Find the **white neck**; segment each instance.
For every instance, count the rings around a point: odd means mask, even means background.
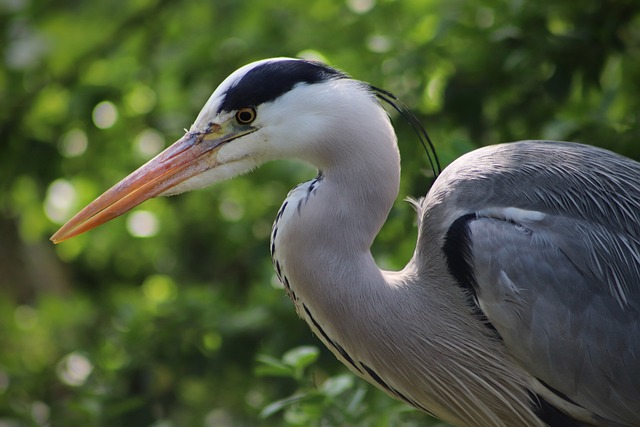
[[[332,352],[351,370],[392,395],[459,425],[483,424],[502,425],[490,409],[458,416],[466,400],[474,401],[475,395],[465,396],[466,390],[442,380],[458,369],[485,369],[477,363],[480,357],[487,360],[486,382],[480,375],[476,394],[493,393],[508,402],[529,425],[540,425],[529,410],[526,392],[512,385],[524,380],[516,377],[518,369],[500,355],[501,349],[492,341],[472,343],[464,341],[469,328],[478,328],[477,336],[482,338],[484,326],[465,311],[465,296],[461,293],[446,305],[447,296],[433,294],[456,292],[456,283],[443,282],[439,277],[417,277],[412,263],[400,273],[383,272],[376,265],[370,251],[371,244],[384,223],[398,193],[400,168],[395,136],[386,116],[377,121],[383,124],[379,128],[341,143],[341,154],[315,165],[322,171],[319,177],[292,189],[274,223],[271,249],[275,267],[299,314]],[[423,365],[422,359],[431,357],[439,359],[443,365]],[[430,335],[462,345],[440,345]],[[454,409],[449,405],[458,400],[461,406]],[[491,378],[501,372],[504,377]],[[493,386],[503,382],[509,386]],[[461,362],[454,366],[453,359]]]
[[[298,300],[293,299],[304,318],[302,303],[326,320],[343,316],[331,317],[335,310],[351,312],[354,308],[346,305],[357,303],[359,294],[371,294],[374,288],[385,285],[382,274],[373,261],[370,251],[371,244],[385,221],[398,193],[400,174],[400,161],[393,131],[384,112],[381,108],[379,122],[386,124],[348,141],[334,142],[345,149],[333,158],[323,158],[320,175],[316,179],[296,187],[286,199],[274,227],[274,236],[272,244],[274,262]]]

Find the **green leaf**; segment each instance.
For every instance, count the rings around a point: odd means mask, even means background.
[[[270,376],[294,378],[295,376],[295,371],[292,367],[287,365],[283,363],[279,360],[270,356],[266,355],[258,355],[256,358],[257,362],[261,364],[255,368],[256,375],[261,376]]]
[[[301,393],[299,394],[295,394],[284,399],[278,400],[271,403],[266,406],[261,410],[260,415],[261,418],[266,418],[276,413],[285,409],[290,406],[303,400],[308,395]]]
[[[344,374],[328,378],[321,386],[321,391],[326,395],[332,397],[336,397],[349,389],[353,387],[354,381],[354,377],[350,374]]]
[[[284,363],[296,369],[297,370],[301,370],[305,368],[316,361],[319,355],[319,348],[312,346],[301,346],[288,351],[289,352],[285,353],[282,359]]]

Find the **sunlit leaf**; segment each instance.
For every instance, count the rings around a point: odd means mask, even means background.
[[[301,346],[293,349],[284,354],[283,358],[283,362],[292,367],[296,369],[303,369],[312,363],[316,361],[319,355],[319,350],[317,347],[307,346]]]

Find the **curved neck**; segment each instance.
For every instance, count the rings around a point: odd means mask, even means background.
[[[398,193],[400,178],[400,160],[394,133],[390,125],[349,142],[341,142],[340,146],[345,148],[340,154],[319,165],[321,172],[316,179],[303,184],[292,190],[283,205],[274,225],[272,240],[272,251],[275,267],[299,312],[313,328],[313,322],[309,317],[311,312],[329,335],[338,340],[343,333],[357,333],[358,327],[345,328],[332,323],[332,319],[354,320],[360,314],[356,305],[365,297],[371,302],[382,300],[389,287],[385,278],[371,256],[370,247],[385,221]]]
[[[399,273],[382,272],[376,265],[370,251],[371,244],[384,223],[398,193],[400,165],[393,133],[373,135],[377,138],[354,140],[354,152],[321,165],[321,174],[315,179],[293,189],[279,212],[273,229],[271,249],[276,271],[300,314],[324,343],[348,368],[393,396],[459,425],[501,425],[491,407],[467,414],[464,409],[477,402],[477,395],[491,394],[505,401],[509,414],[516,409],[518,424],[541,425],[528,406],[526,379],[505,355],[500,343],[488,337],[485,325],[466,310],[466,295],[459,293],[451,277],[418,276],[408,268]],[[479,372],[472,388],[475,392],[467,396],[468,389],[450,381],[451,371]],[[431,357],[440,363],[425,363],[422,357]],[[414,367],[407,376],[406,366]]]
[[[359,250],[368,252],[375,238],[386,221],[399,190],[400,170],[399,159],[391,149],[387,156],[377,158],[363,155],[346,165],[337,164],[334,168],[322,171],[321,180],[316,198],[310,201],[317,213],[307,219],[318,221],[321,229],[332,230],[331,236],[335,238],[333,250]]]
[[[388,125],[359,134],[357,138],[332,144],[342,148],[315,162],[320,171],[317,178],[292,190],[283,205],[290,209],[295,205],[296,214],[289,215],[285,207],[275,226],[288,236],[273,243],[283,248],[282,262],[295,262],[296,268],[308,270],[305,276],[314,276],[311,270],[335,273],[349,269],[357,269],[356,265],[348,264],[355,256],[370,255],[370,246],[383,225],[398,194],[400,181],[400,158],[394,133],[385,115],[383,123]],[[300,286],[316,286],[315,281],[305,277]],[[321,265],[322,261],[330,259],[330,265]],[[323,279],[328,279],[327,274],[323,274]]]

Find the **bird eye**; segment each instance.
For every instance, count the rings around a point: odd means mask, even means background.
[[[250,107],[246,107],[238,110],[235,115],[236,121],[240,124],[248,124],[254,121],[256,117],[256,112],[254,108]]]

